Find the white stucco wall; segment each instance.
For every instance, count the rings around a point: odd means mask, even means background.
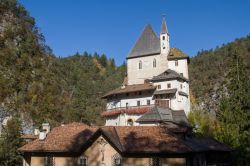
[[[128,83],[129,85],[136,84],[143,84],[145,79],[149,79],[164,72],[164,71],[168,69],[168,62],[166,53],[161,55],[156,55],[141,57],[129,59],[127,61],[127,65]],[[155,58],[156,60],[156,65],[155,69],[153,66],[153,62]],[[140,60],[142,63],[142,69],[139,69],[139,64]]]
[[[152,98],[152,94],[147,95],[149,96],[145,95],[137,96],[128,96],[127,99],[124,95],[123,98],[118,99],[109,101],[107,101],[107,108],[106,106],[107,111],[117,108],[126,108],[126,103],[128,103],[128,107],[133,107],[137,106],[137,101],[140,101],[140,106],[146,106],[147,104],[147,100],[150,100],[150,105],[154,104],[154,100]]]
[[[130,125],[126,122],[130,119],[132,119],[133,122],[133,126],[137,126],[140,124],[136,122],[135,122],[138,118],[142,116],[143,115],[136,115],[138,114],[131,115],[125,114],[121,114],[116,117],[110,117],[106,118],[106,121],[105,125],[108,126],[128,126]]]
[[[188,79],[189,78],[188,71],[188,66],[187,59],[180,59],[176,61],[178,61],[178,66],[175,66],[175,61],[177,60],[171,60],[168,61],[168,65],[169,69],[173,70],[179,73],[183,73],[183,76]]]

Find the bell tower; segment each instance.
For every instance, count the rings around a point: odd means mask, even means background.
[[[168,54],[170,50],[169,37],[169,35],[166,23],[165,16],[163,16],[161,29],[160,38],[161,50],[161,54]]]

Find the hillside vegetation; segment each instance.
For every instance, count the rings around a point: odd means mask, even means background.
[[[7,116],[11,115],[12,117],[4,128],[2,136],[0,139],[0,165],[20,165],[21,157],[17,149],[21,146],[22,142],[20,135],[35,126],[39,126],[43,122],[49,122],[53,127],[61,124],[75,121],[98,125],[104,124],[100,114],[105,108],[105,103],[100,98],[104,93],[121,85],[126,71],[126,65],[117,66],[113,58],[109,59],[106,55],[83,53],[77,53],[68,57],[64,58],[57,57],[45,43],[44,37],[36,26],[34,18],[32,18],[22,5],[14,0],[0,0],[0,123]],[[250,83],[249,79],[250,71],[250,36],[242,38],[234,40],[235,41],[210,50],[202,50],[196,56],[191,58],[189,69],[190,76],[193,108],[194,114],[189,118],[191,124],[195,128],[194,132],[198,135],[212,136],[236,149],[235,156],[240,166],[250,162],[250,113]],[[210,117],[210,112],[215,112],[214,116]]]
[[[238,53],[242,58],[244,63],[247,67],[248,70],[246,71],[248,76],[250,75],[250,35],[246,36],[248,37],[244,37],[227,44],[224,44],[220,47],[216,47],[215,49],[205,50],[200,51],[196,56],[191,58],[189,69],[191,83],[190,86],[192,93],[201,107],[204,109],[216,111],[218,110],[218,105],[223,93],[226,92],[225,88],[226,76],[229,71],[230,67],[230,62],[233,57],[234,52],[236,49]]]
[[[104,109],[104,102],[100,98],[104,93],[120,85],[125,74],[125,66],[116,66],[114,59],[109,59],[104,55],[99,55],[96,53],[92,55],[86,52],[82,54],[77,53],[66,58],[58,58],[54,56],[51,50],[45,43],[43,35],[39,32],[34,20],[22,6],[14,0],[2,0],[0,3],[0,92],[0,113],[3,120],[4,115],[21,116],[25,123],[34,123],[34,125],[39,125],[43,122],[49,122],[54,126],[63,123],[75,121],[81,121],[90,124],[90,123],[103,124],[100,114]]]

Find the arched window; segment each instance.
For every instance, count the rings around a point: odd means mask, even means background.
[[[84,156],[81,156],[79,157],[77,162],[77,166],[87,166],[88,165],[88,161],[86,156],[82,155]]]
[[[153,68],[156,68],[156,59],[154,59],[153,62]]]
[[[139,69],[142,69],[142,61],[139,61]]]
[[[163,35],[162,40],[165,40],[165,36],[164,37]]]
[[[133,126],[133,122],[134,123],[132,119],[129,119],[128,118],[127,123],[129,126]]]
[[[121,157],[118,153],[116,154],[112,157],[112,166],[121,166],[122,164],[122,158]]]

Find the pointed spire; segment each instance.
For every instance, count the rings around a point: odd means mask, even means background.
[[[163,15],[162,23],[161,30],[161,34],[168,34],[168,31],[165,18],[165,15]]]

